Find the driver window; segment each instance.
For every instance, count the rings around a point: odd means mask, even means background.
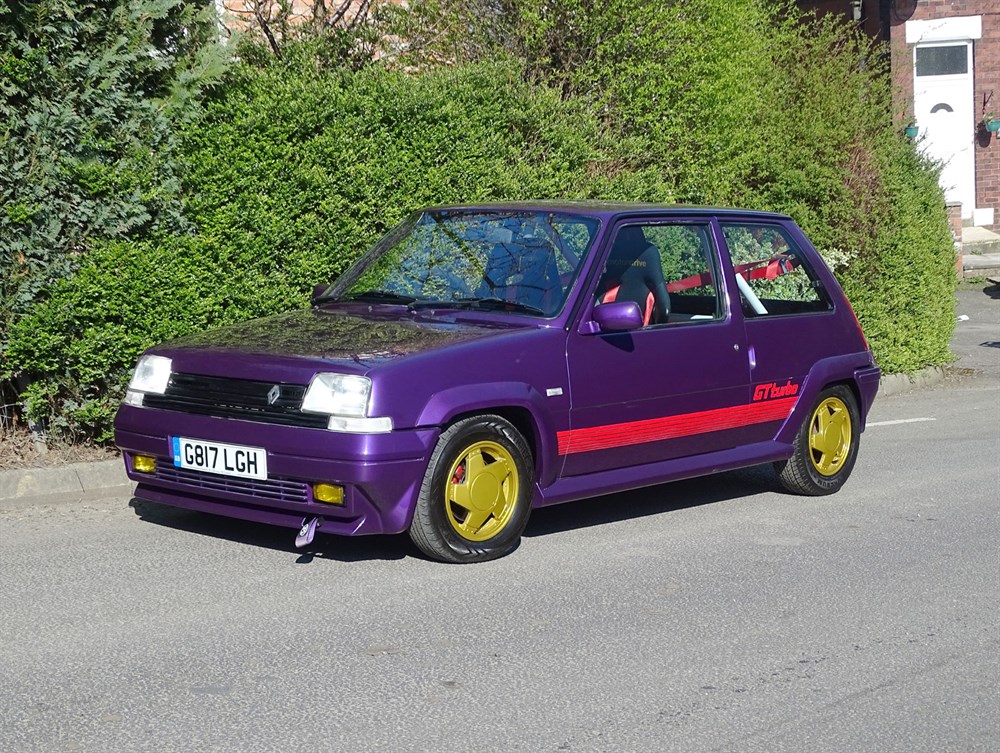
[[[673,223],[628,224],[618,230],[600,280],[597,295],[597,303],[631,300],[639,305],[645,326],[710,321],[721,319],[722,313],[716,284],[717,276],[709,226],[705,224]]]

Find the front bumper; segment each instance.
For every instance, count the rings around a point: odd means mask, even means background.
[[[122,450],[128,477],[137,483],[135,497],[167,505],[298,529],[305,517],[322,516],[321,532],[350,535],[403,532],[408,528],[428,460],[439,433],[437,428],[395,431],[384,434],[349,434],[196,415],[123,405],[115,419],[115,440]],[[264,480],[246,479],[174,467],[169,440],[173,435],[266,449],[268,478]],[[344,488],[343,504],[336,505],[315,501],[311,490],[314,483],[338,484]],[[156,457],[156,470],[148,474],[134,470],[133,458],[139,454]]]

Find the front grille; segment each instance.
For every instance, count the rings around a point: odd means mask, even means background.
[[[154,472],[148,476],[155,479],[182,485],[193,490],[201,490],[207,492],[226,492],[250,496],[260,500],[277,501],[304,504],[310,501],[309,486],[302,482],[276,478],[271,478],[264,480],[224,476],[166,465],[165,460],[160,459]]]
[[[301,385],[185,374],[172,374],[164,395],[146,394],[143,404],[149,407],[195,414],[301,427],[326,428],[329,417],[319,414],[302,413],[299,409],[307,387]],[[279,394],[272,404],[269,400],[269,394],[276,387]]]

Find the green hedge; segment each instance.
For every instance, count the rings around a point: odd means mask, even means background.
[[[895,373],[946,362],[953,318],[954,253],[936,173],[892,127],[884,56],[844,24],[801,24],[793,7],[776,10],[765,0],[697,0],[643,7],[622,0],[593,13],[577,0],[563,0],[558,18],[541,18],[552,3],[533,0],[520,9],[544,33],[508,45],[522,56],[404,73],[373,64],[356,73],[324,68],[289,46],[282,62],[247,54],[199,117],[179,135],[187,234],[161,232],[149,239],[97,244],[76,276],[51,288],[47,299],[14,325],[5,359],[7,373],[29,376],[28,410],[68,435],[108,441],[112,415],[134,360],[144,348],[169,336],[303,306],[314,283],[332,278],[402,215],[428,203],[559,197],[704,202],[790,212],[834,264],[884,371]]]
[[[422,40],[441,39],[442,48],[419,47],[422,58],[495,55],[495,41],[521,54],[527,77],[558,87],[576,101],[587,101],[612,131],[597,169],[590,189],[595,195],[771,209],[791,214],[834,265],[865,328],[878,361],[886,372],[905,372],[948,361],[953,317],[954,251],[935,166],[918,159],[912,143],[902,139],[892,117],[888,51],[862,35],[857,26],[827,14],[821,21],[801,12],[792,0],[674,0],[669,3],[639,3],[623,0],[595,4],[579,0],[511,0],[508,15],[484,16],[469,12],[457,19],[435,16],[436,2],[413,0],[429,17],[430,31],[449,30],[451,35],[416,34]]]

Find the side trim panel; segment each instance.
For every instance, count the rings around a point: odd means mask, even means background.
[[[641,466],[613,470],[561,479],[550,487],[539,491],[534,506],[540,507],[630,490],[789,458],[793,452],[790,445],[769,441],[697,456],[673,459]]]
[[[654,442],[740,427],[752,424],[784,420],[788,416],[796,402],[796,396],[753,403],[630,422],[562,431],[557,434],[559,455],[563,455],[608,449],[650,442]]]

